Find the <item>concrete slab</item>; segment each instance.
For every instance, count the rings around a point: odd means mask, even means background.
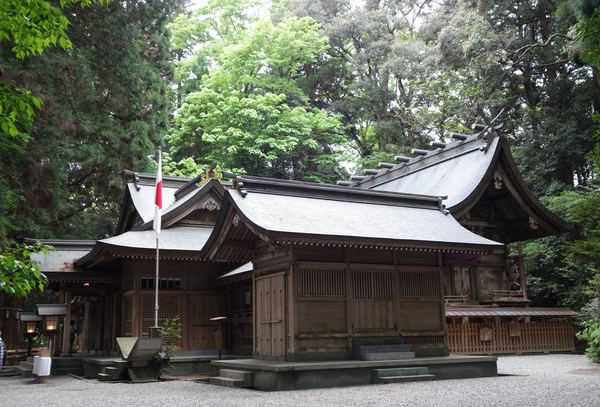
[[[220,360],[212,361],[213,376],[219,376],[220,369],[229,369],[244,370],[252,372],[254,376],[254,389],[266,391],[277,391],[332,387],[339,387],[374,384],[373,379],[373,370],[378,369],[400,367],[426,367],[431,375],[435,375],[437,380],[448,379],[491,377],[497,376],[497,357],[491,356],[453,356],[432,357],[398,360],[359,361],[355,360],[307,362],[294,362],[259,360],[254,359]]]

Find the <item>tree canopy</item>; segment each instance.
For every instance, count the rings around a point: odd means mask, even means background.
[[[209,0],[194,9],[185,9],[183,0],[162,0],[108,2],[31,0],[24,12],[19,0],[7,0],[0,5],[0,12],[10,17],[0,22],[0,235],[3,241],[25,237],[95,238],[111,234],[123,190],[123,170],[151,171],[154,146],[164,146],[164,169],[167,174],[193,176],[217,162],[221,169],[248,174],[328,183],[399,155],[409,155],[412,148],[426,148],[431,140],[445,140],[453,132],[468,132],[473,123],[502,122],[525,182],[543,202],[575,225],[573,234],[524,243],[533,305],[568,305],[579,309],[598,295],[597,222],[591,214],[598,198],[600,79],[600,0],[514,1],[409,0],[398,2],[371,0]],[[38,27],[40,35],[26,35],[26,30]]]

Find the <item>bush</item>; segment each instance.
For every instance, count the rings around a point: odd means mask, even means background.
[[[585,352],[586,356],[594,362],[600,362],[600,318],[592,321],[585,323],[586,328],[582,332],[577,333],[577,337],[586,341],[587,343],[587,347]]]
[[[162,350],[156,355],[151,363],[151,367],[155,374],[157,379],[159,379],[164,371],[169,369],[171,365],[171,359],[177,352],[177,343],[181,336],[181,325],[179,316],[178,315],[171,319],[167,319],[164,324],[159,330],[159,332],[162,338]]]

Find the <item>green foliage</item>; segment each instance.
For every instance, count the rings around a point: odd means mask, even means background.
[[[48,343],[48,337],[38,328],[35,333],[35,334],[32,339],[34,347],[46,347]]]
[[[20,239],[24,237],[95,239],[111,235],[114,231],[124,185],[123,170],[148,171],[151,167],[150,153],[161,141],[168,128],[172,94],[170,88],[171,70],[167,24],[180,7],[184,0],[152,0],[141,2],[130,0],[82,8],[77,5],[65,6],[70,22],[67,32],[74,48],[67,51],[54,47],[47,48],[43,53],[20,60],[10,53],[7,42],[0,44],[0,57],[3,61],[3,73],[21,87],[29,90],[43,101],[42,109],[33,115],[33,126],[28,135],[28,142],[15,139],[10,143],[0,137],[0,164],[3,176],[0,181],[0,232],[7,231],[0,238]],[[4,203],[4,196],[12,197]]]
[[[51,1],[43,0],[29,0],[25,3],[19,0],[4,0],[0,5],[0,13],[3,17],[0,26],[0,41],[7,39],[13,43],[12,50],[18,58],[23,59],[28,56],[42,53],[44,49],[52,45],[67,49],[73,47],[66,32],[69,21],[60,9],[68,5],[78,4],[82,7],[88,6],[93,3],[106,3],[110,0],[60,0],[60,8],[56,7]]]
[[[343,150],[345,141],[341,119],[308,105],[308,100],[294,80],[327,49],[327,41],[318,35],[318,25],[310,18],[284,20],[275,26],[269,22],[262,22],[247,27],[240,23],[237,30],[247,30],[247,36],[242,36],[237,31],[218,39],[219,47],[206,47],[220,52],[211,56],[217,64],[203,79],[198,91],[189,93],[174,118],[174,124],[167,138],[170,146],[170,157],[178,170],[218,163],[220,168],[238,173],[319,182],[336,180],[335,170],[344,156]],[[231,15],[230,11],[224,14],[211,8],[209,18],[216,21]]]
[[[51,46],[59,46],[63,49],[73,48],[67,33],[69,21],[61,9],[68,5],[78,4],[82,7],[88,6],[93,3],[106,3],[111,0],[60,0],[60,9],[51,2],[46,0],[30,0],[26,2],[19,0],[3,0],[0,4],[0,42],[7,40],[12,46],[11,50],[17,58],[22,60],[29,56],[42,54],[43,50]],[[14,83],[2,81],[0,85],[0,135],[5,134],[14,137],[18,136],[20,132],[31,127],[31,119],[35,108],[41,108],[41,100],[33,96],[30,91]]]
[[[587,347],[585,353],[588,358],[594,362],[600,362],[600,319],[596,319],[585,324],[585,329],[577,333],[577,338],[587,341]]]
[[[42,291],[47,284],[47,280],[40,270],[39,263],[30,259],[32,253],[42,252],[47,255],[50,247],[39,243],[31,245],[27,244],[15,245],[11,247],[0,249],[0,290],[8,294],[18,297],[25,297],[32,291]]]
[[[331,174],[337,165],[339,156],[330,146],[344,142],[339,120],[315,109],[308,109],[304,107],[291,107],[285,103],[285,95],[277,95],[270,93],[245,95],[235,91],[229,95],[206,88],[199,92],[190,94],[175,119],[175,126],[168,138],[175,153],[185,146],[188,153],[191,146],[202,159],[202,164],[219,163],[221,168],[252,175],[258,175],[301,180],[314,180],[327,171]]]
[[[600,294],[600,254],[597,249],[600,245],[600,217],[597,210],[600,200],[600,191],[593,189],[579,188],[571,191],[566,191],[555,197],[549,199],[548,205],[551,210],[573,224],[574,228],[571,233],[557,237],[550,237],[529,242],[524,245],[524,250],[528,282],[528,290],[536,306],[566,306],[580,309]]]
[[[162,349],[151,362],[151,367],[155,374],[157,379],[160,378],[164,371],[168,370],[171,366],[171,359],[177,354],[177,344],[181,336],[182,327],[181,326],[180,317],[177,315],[171,319],[167,319],[162,327],[159,328],[159,333],[162,338]]]

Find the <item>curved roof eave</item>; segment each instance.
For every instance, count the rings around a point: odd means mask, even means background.
[[[508,142],[504,142],[501,147],[503,152],[499,156],[499,160],[501,160],[505,171],[509,172],[512,178],[515,180],[521,194],[521,199],[523,199],[529,203],[528,207],[536,211],[538,219],[551,228],[553,234],[558,234],[573,230],[573,225],[567,222],[551,211],[540,202],[533,194],[525,182],[519,170],[509,149]]]
[[[317,241],[338,244],[363,244],[375,247],[437,248],[450,250],[471,251],[487,251],[503,245],[475,234],[462,227],[454,218],[437,209],[350,202],[264,193],[255,190],[244,196],[238,195],[233,191],[227,191],[220,215],[214,230],[199,255],[204,258],[214,259],[218,257],[219,247],[225,240],[233,227],[229,222],[233,223],[235,216],[239,218],[235,223],[243,222],[252,233],[263,240],[274,244],[279,238],[283,241]],[[345,213],[354,214],[355,218],[345,218]]]

